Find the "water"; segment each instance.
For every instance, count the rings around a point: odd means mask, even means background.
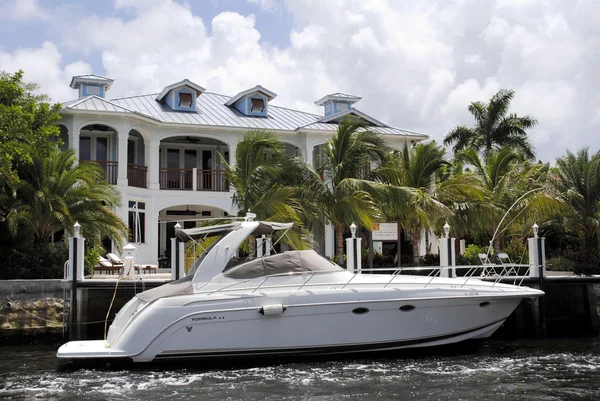
[[[317,400],[486,400],[600,400],[600,339],[569,340],[561,340],[505,342],[491,341],[476,351],[455,353],[449,356],[447,352],[422,356],[404,355],[385,358],[366,358],[331,361],[301,362],[244,367],[203,369],[195,367],[154,366],[122,370],[90,369],[66,370],[60,367],[54,355],[56,347],[0,347],[0,399],[95,400]]]

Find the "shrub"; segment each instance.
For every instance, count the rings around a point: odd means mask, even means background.
[[[481,253],[487,254],[488,248],[474,244],[469,244],[465,249],[465,251],[461,258],[465,265],[478,265],[482,263],[478,255]],[[458,259],[457,262],[458,265]]]
[[[40,243],[34,244],[23,250],[19,250],[12,248],[0,248],[0,258],[3,262],[0,271],[0,279],[59,279],[63,278],[64,272],[64,264],[68,259],[68,247],[66,243],[61,241],[56,243]]]
[[[562,256],[547,259],[546,264],[546,269],[549,271],[575,271],[577,263],[569,258]]]
[[[529,256],[526,244],[523,239],[517,238],[513,238],[508,244],[505,248],[505,253],[507,253],[513,263],[522,263],[527,264],[529,260]]]

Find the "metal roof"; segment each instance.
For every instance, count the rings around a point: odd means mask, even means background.
[[[296,132],[305,130],[335,131],[338,124],[319,122],[324,116],[311,113],[270,105],[267,117],[260,117],[246,116],[231,107],[224,105],[231,97],[204,91],[196,100],[196,112],[182,111],[174,111],[167,105],[156,100],[157,94],[152,94],[119,98],[109,100],[96,96],[89,96],[73,101],[63,103],[63,110],[68,111],[84,112],[89,111],[128,114],[132,113],[158,122],[213,127],[228,127],[246,129],[259,129]],[[373,127],[369,130],[383,134],[409,136],[426,139],[427,135],[390,127]]]
[[[187,86],[195,90],[197,97],[206,90],[199,85],[193,82],[186,78],[181,81],[170,85],[164,88],[163,91],[158,94],[156,98],[157,101],[161,101],[170,91],[182,87]]]
[[[321,119],[318,121],[325,123],[337,120],[348,114],[353,114],[364,119],[364,120],[368,121],[377,126],[385,127],[386,125],[370,116],[354,108],[348,108],[350,109],[343,110],[334,114],[332,114]]]
[[[255,93],[261,93],[265,95],[269,102],[277,96],[274,92],[268,90],[260,85],[256,85],[256,86],[247,90],[241,92],[236,95],[226,102],[226,106],[231,106],[240,99],[245,96]]]
[[[356,96],[342,93],[338,92],[339,93],[329,94],[314,102],[314,104],[320,106],[324,104],[326,102],[332,100],[341,101],[345,101],[353,104],[357,102],[363,98]]]
[[[73,76],[70,85],[70,87],[74,89],[78,89],[81,83],[88,82],[93,83],[100,84],[104,85],[105,89],[106,90],[110,89],[111,86],[114,81],[113,79],[106,77],[94,74],[86,74],[84,75]]]

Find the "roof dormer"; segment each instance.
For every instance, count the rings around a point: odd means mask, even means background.
[[[204,88],[194,83],[187,79],[181,81],[166,87],[163,90],[156,98],[157,101],[166,103],[173,111],[196,111],[196,100],[205,90]]]
[[[277,96],[276,94],[258,85],[257,86],[239,93],[230,99],[230,100],[224,104],[229,107],[233,107],[241,113],[247,116],[268,117],[268,102]]]
[[[314,103],[319,106],[324,106],[324,116],[326,117],[343,111],[351,108],[353,104],[362,99],[359,97],[342,93],[335,93],[327,95],[320,99]]]
[[[112,79],[94,74],[87,74],[85,75],[73,76],[70,85],[70,87],[79,91],[79,98],[92,95],[104,98],[106,93],[111,87],[114,80]]]

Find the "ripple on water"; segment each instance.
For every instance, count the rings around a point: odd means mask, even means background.
[[[471,399],[501,400],[554,399],[589,400],[600,399],[600,391],[597,384],[600,380],[600,346],[594,343],[571,343],[536,342],[532,343],[501,343],[498,347],[488,346],[473,354],[414,358],[364,359],[289,364],[213,370],[160,368],[121,370],[104,370],[84,369],[73,371],[57,370],[54,351],[34,348],[15,350],[0,358],[0,398],[83,399],[87,401],[111,399],[152,400],[164,400],[190,398],[201,400],[290,400],[303,399],[331,401],[336,400],[370,399],[393,400],[408,398],[419,400],[448,400]]]

